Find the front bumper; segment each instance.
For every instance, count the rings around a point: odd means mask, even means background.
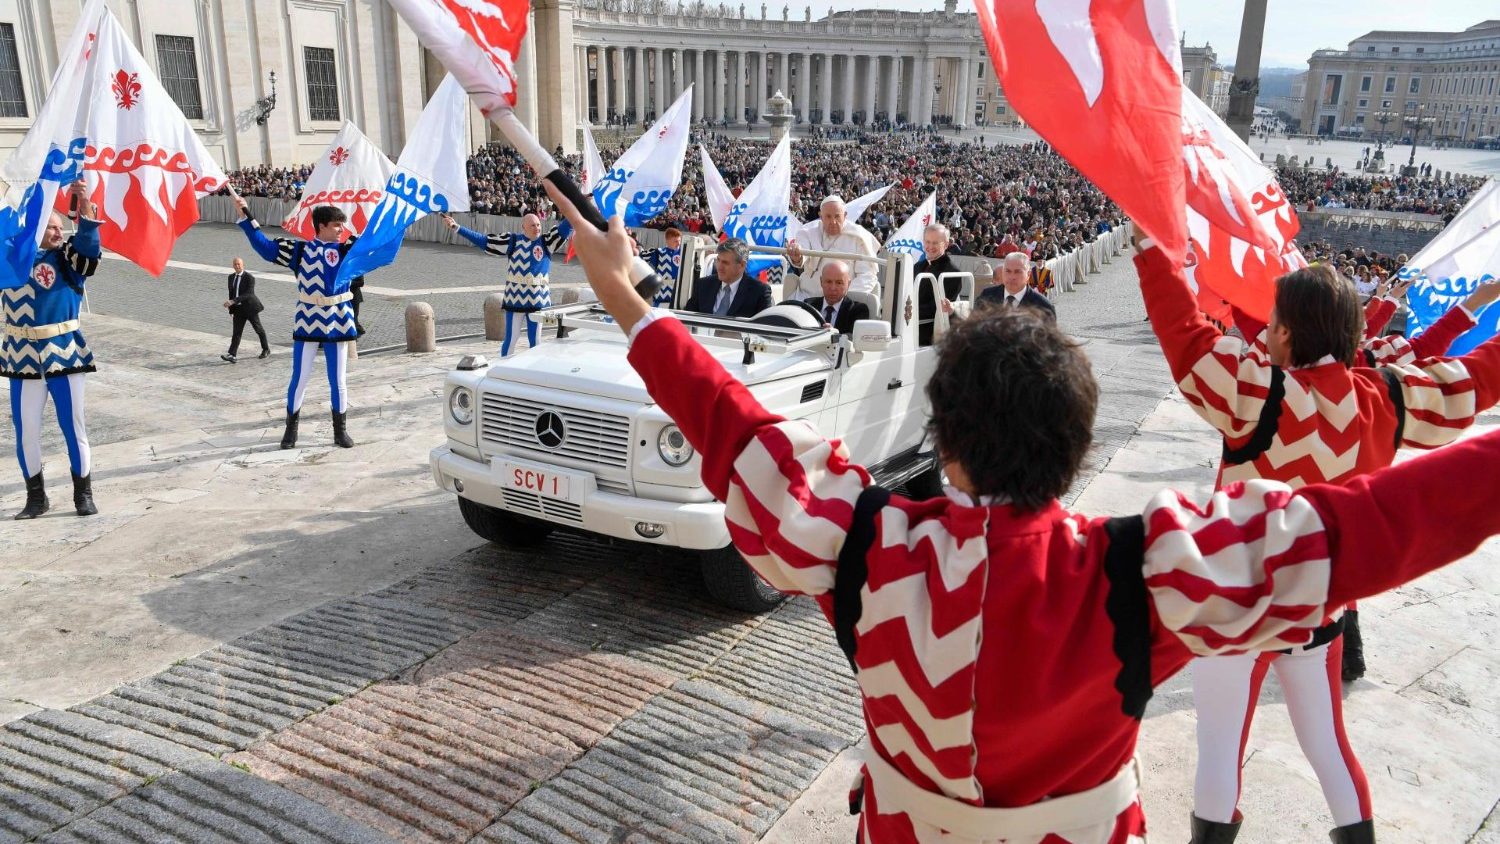
[[[569,493],[567,499],[552,499],[510,489],[501,482],[492,463],[459,455],[445,444],[430,451],[430,464],[435,483],[441,488],[479,504],[612,538],[694,550],[720,549],[731,543],[720,502],[684,503],[641,498],[598,491],[590,474],[569,470],[555,470],[569,477]],[[663,530],[659,537],[644,536],[635,529],[642,522],[661,526]],[[509,464],[535,465],[537,469],[551,472],[555,468],[505,458]]]

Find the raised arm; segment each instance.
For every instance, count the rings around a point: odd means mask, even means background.
[[[83,277],[90,277],[96,272],[102,253],[100,238],[100,221],[95,218],[95,208],[88,193],[86,182],[80,179],[70,186],[70,194],[76,198],[79,213],[76,233],[63,245],[63,258],[72,270]]]
[[[1222,333],[1205,319],[1181,269],[1172,265],[1159,248],[1144,248],[1135,259],[1147,312],[1179,389],[1195,411],[1235,445],[1253,433],[1271,387],[1274,370],[1262,347]]]
[[[1398,303],[1395,299],[1377,294],[1368,301],[1364,312],[1365,322],[1364,340],[1368,341],[1378,338],[1382,329],[1388,324],[1398,309]]]
[[[1306,643],[1316,629],[1347,603],[1389,590],[1469,554],[1488,537],[1500,532],[1500,510],[1490,497],[1452,483],[1454,477],[1493,477],[1500,468],[1500,435],[1497,431],[1367,475],[1343,485],[1311,485],[1294,492],[1281,483],[1266,481],[1230,484],[1201,509],[1171,491],[1157,495],[1146,510],[1145,584],[1162,625],[1198,655],[1280,649]]]
[[[242,197],[235,196],[235,201],[242,215],[239,225],[246,235],[252,248],[263,260],[295,270],[294,261],[301,241],[288,238],[271,239],[262,232],[259,223],[251,215],[248,205]]]

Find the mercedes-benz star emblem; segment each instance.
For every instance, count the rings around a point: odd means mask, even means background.
[[[563,418],[557,413],[553,411],[545,411],[537,416],[534,425],[534,433],[539,444],[548,449],[555,449],[562,445],[566,437],[566,431]]]

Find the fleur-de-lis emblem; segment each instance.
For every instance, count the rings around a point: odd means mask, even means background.
[[[83,58],[86,60],[91,56],[95,41],[97,40],[97,34],[92,32],[87,35]]]
[[[924,227],[931,224],[932,219],[932,214],[924,214],[922,219],[922,223]]]
[[[138,80],[138,74],[128,72],[121,68],[115,75],[112,88],[118,107],[128,110],[140,102],[142,87]]]
[[[658,132],[657,136],[658,140],[664,138],[666,134],[670,131],[671,125],[667,124],[662,127]]]
[[[335,166],[339,166],[350,158],[349,153],[341,146],[336,148],[330,153],[329,160]]]

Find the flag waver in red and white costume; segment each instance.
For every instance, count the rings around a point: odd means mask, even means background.
[[[1366,340],[1361,349],[1364,366],[1352,368],[1328,356],[1313,365],[1283,368],[1272,364],[1264,330],[1251,343],[1223,334],[1207,322],[1182,273],[1158,250],[1150,247],[1135,258],[1147,310],[1180,390],[1196,412],[1223,435],[1225,449],[1219,484],[1270,479],[1298,488],[1315,483],[1343,483],[1391,464],[1399,447],[1434,448],[1453,442],[1481,411],[1500,401],[1500,341],[1488,342],[1462,358],[1422,357],[1444,348],[1474,321],[1464,308],[1455,308],[1421,340]],[[1341,618],[1319,632],[1308,645],[1281,655],[1216,657],[1194,663],[1194,691],[1198,714],[1199,753],[1194,816],[1210,824],[1237,825],[1241,761],[1261,682],[1269,668],[1276,669],[1301,747],[1315,769],[1338,829],[1367,824],[1373,815],[1368,785],[1343,729],[1339,680],[1343,643]],[[1383,324],[1384,304],[1367,309],[1367,324]]]
[[[870,745],[859,840],[868,842],[1091,844],[1140,841],[1146,832],[1133,761],[1139,719],[1153,687],[1184,667],[1193,655],[1289,648],[1303,644],[1348,602],[1389,588],[1469,552],[1486,535],[1500,529],[1500,510],[1473,500],[1449,500],[1446,473],[1500,461],[1500,435],[1479,438],[1343,487],[1312,486],[1299,491],[1268,481],[1229,485],[1202,509],[1169,491],[1154,497],[1140,517],[1108,520],[1068,512],[1055,502],[1029,512],[995,501],[973,502],[961,494],[917,503],[894,495],[874,513],[866,554],[851,559],[855,513],[870,496],[870,474],[807,423],[784,420],[767,411],[672,319],[657,312],[633,326],[630,359],[650,392],[702,455],[704,483],[725,505],[733,542],[754,569],[779,590],[813,595],[832,618],[836,596],[858,595],[852,645]],[[1431,530],[1435,540],[1419,550],[1395,534]],[[857,590],[835,589],[841,579],[863,575]],[[1399,531],[1381,513],[1403,512]]]

